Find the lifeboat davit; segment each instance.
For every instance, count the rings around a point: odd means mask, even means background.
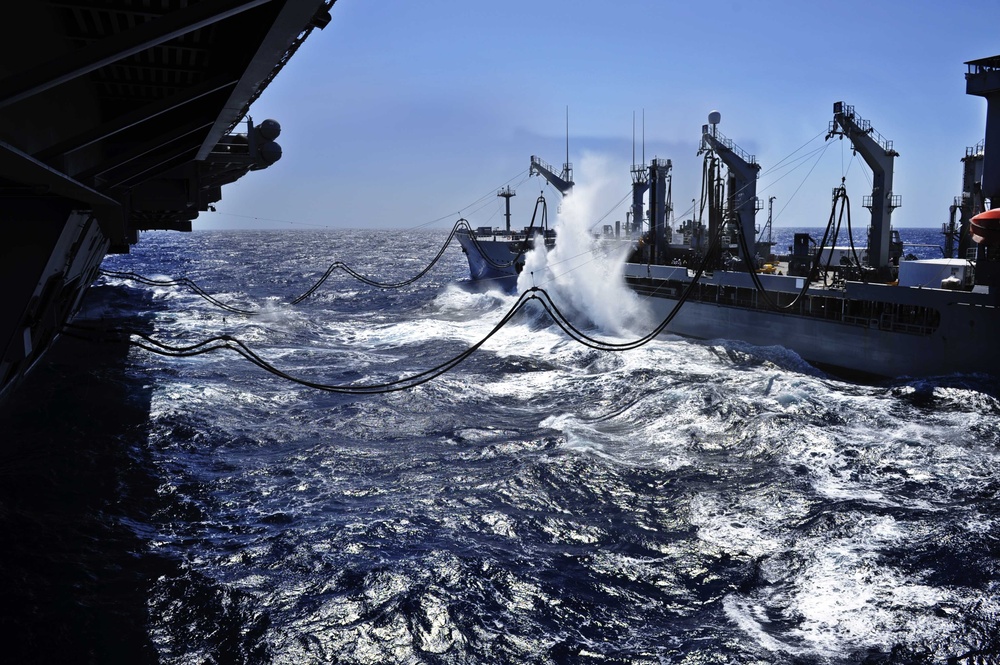
[[[1000,245],[1000,208],[996,208],[973,216],[970,221],[970,231],[974,242],[992,247]]]

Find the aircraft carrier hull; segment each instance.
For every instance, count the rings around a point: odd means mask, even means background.
[[[0,313],[1,330],[7,332],[7,344],[0,362],[0,400],[44,354],[59,333],[62,325],[78,308],[87,289],[97,276],[100,264],[111,244],[93,216],[85,212],[72,212],[62,222],[36,220],[30,224],[14,225],[12,233],[15,237],[0,261],[0,279],[6,286],[4,298],[6,305]]]
[[[0,400],[5,399],[46,352],[79,307],[85,291],[96,278],[106,252],[128,252],[143,230],[191,231],[191,221],[221,198],[223,186],[275,163],[282,155],[276,140],[281,128],[273,119],[254,124],[249,117],[250,107],[314,29],[327,26],[334,0],[217,0],[195,3],[171,0],[151,4],[120,0],[89,4],[39,0],[23,5],[0,26],[0,219],[4,229],[0,258]]]

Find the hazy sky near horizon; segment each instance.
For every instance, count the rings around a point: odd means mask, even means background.
[[[994,0],[905,0],[820,2],[804,0],[685,2],[677,0],[506,0],[337,0],[327,29],[313,33],[250,111],[255,121],[273,117],[281,123],[282,160],[225,188],[216,213],[202,213],[193,228],[448,228],[461,216],[476,226],[502,224],[502,200],[495,194],[505,183],[514,186],[513,225],[527,225],[538,194],[543,190],[553,212],[561,197],[539,177],[527,177],[532,154],[558,167],[565,161],[568,107],[569,151],[577,187],[601,187],[594,197],[594,220],[625,220],[635,126],[637,161],[644,156],[672,159],[675,219],[682,219],[700,193],[702,160],[697,154],[701,129],[711,109],[723,114],[719,130],[762,164],[757,195],[764,201],[774,196],[775,226],[823,226],[830,213],[830,193],[845,175],[855,223],[869,221],[861,199],[870,192],[870,173],[845,141],[824,140],[835,100],[849,104],[898,150],[893,189],[903,202],[893,215],[894,227],[938,227],[948,220],[948,207],[961,191],[962,156],[985,135],[986,100],[965,95],[964,62],[1000,54],[1000,4]],[[766,204],[756,222],[766,222]]]

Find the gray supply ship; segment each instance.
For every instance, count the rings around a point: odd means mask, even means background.
[[[333,0],[159,0],[155,3],[120,0],[93,2],[33,0],[7,12],[2,29],[0,69],[0,211],[6,235],[0,247],[0,280],[4,285],[0,311],[0,400],[50,347],[95,277],[107,252],[127,252],[144,229],[191,230],[191,220],[221,198],[221,187],[278,160],[280,126],[272,119],[254,125],[247,115],[250,106],[309,35],[330,22]]]
[[[891,212],[902,203],[892,189],[894,147],[848,105],[837,101],[827,137],[847,139],[873,172],[873,190],[863,201],[871,213],[867,246],[832,252],[848,204],[843,186],[834,191],[829,227],[819,243],[805,234],[797,235],[786,266],[776,271],[771,248],[755,244],[755,215],[762,207],[755,191],[759,164],[718,131],[719,113],[713,112],[701,132],[706,176],[698,219],[685,220],[677,234],[668,226],[670,161],[656,160],[648,166],[633,167],[633,183],[641,202],[641,191],[649,190],[650,223],[644,238],[623,269],[628,286],[646,298],[659,318],[673,317],[666,331],[695,338],[740,340],[756,345],[782,345],[814,364],[841,374],[865,377],[924,376],[981,372],[1000,375],[1000,350],[996,343],[1000,320],[1000,210],[987,210],[987,201],[1000,201],[1000,56],[967,62],[967,94],[986,97],[988,104],[985,142],[966,151],[962,194],[951,207],[951,221],[945,225],[946,259],[907,261],[891,225]]]

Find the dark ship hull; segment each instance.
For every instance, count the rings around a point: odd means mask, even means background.
[[[7,240],[0,246],[0,279],[4,285],[0,311],[0,399],[6,396],[48,349],[77,308],[107,252],[126,252],[144,229],[191,230],[191,220],[221,198],[221,187],[280,158],[277,122],[246,123],[246,133],[235,133],[253,102],[313,29],[328,24],[333,0],[221,0],[192,3],[170,0],[152,5],[116,0],[98,4],[41,1],[22,4],[3,24],[0,68],[0,216]]]

